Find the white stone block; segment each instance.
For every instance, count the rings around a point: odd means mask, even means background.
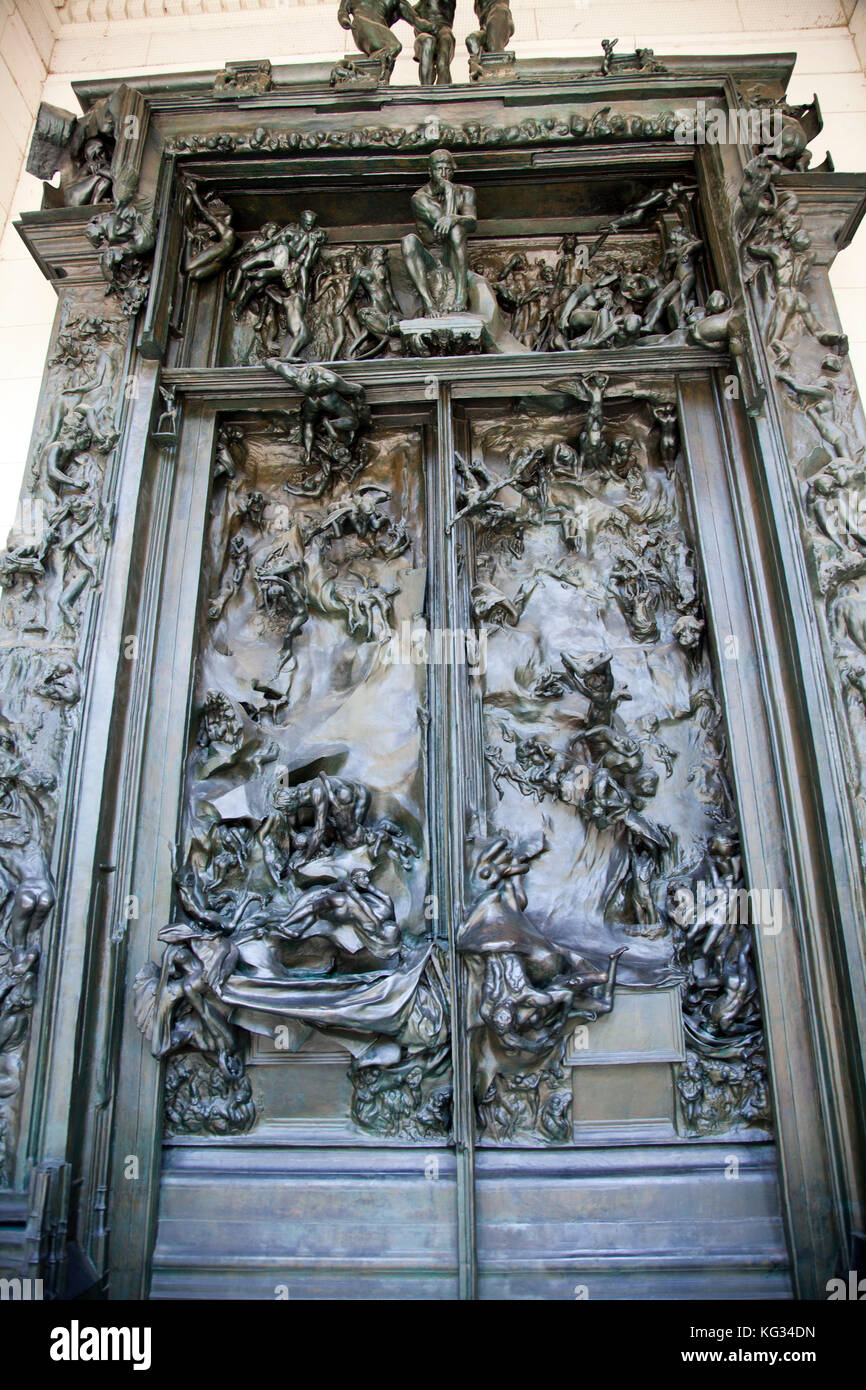
[[[835,297],[840,318],[851,342],[866,341],[866,287],[845,287]],[[862,246],[859,251],[862,257]]]
[[[12,260],[0,262],[0,327],[23,325],[43,324],[53,318],[56,307],[56,293],[33,261],[22,262]]]
[[[847,21],[844,8],[839,0],[738,0],[744,28],[757,31],[799,28],[844,26]]]
[[[861,226],[852,244],[838,255],[830,271],[830,280],[838,301],[843,291],[851,289],[866,288],[866,248],[862,242],[866,232]]]
[[[23,482],[26,459],[22,458],[8,461],[0,461],[0,545],[5,544],[6,538],[15,521],[19,498]]]
[[[40,325],[31,325],[0,329],[0,380],[17,380],[40,376],[43,371],[51,333],[51,322]]]
[[[41,386],[42,377],[41,372],[39,376],[11,381],[0,381],[0,417],[4,422],[3,461],[19,466],[22,472],[28,456],[29,444]]]
[[[0,262],[14,262],[27,261],[32,263],[32,258],[14,224],[16,220],[16,215],[13,208],[7,210],[5,229],[0,240]]]
[[[46,73],[46,67],[39,55],[31,35],[20,14],[16,13],[9,21],[4,30],[2,42],[3,57],[29,109],[35,113],[40,99]]]
[[[812,162],[820,162],[820,153],[825,147],[831,150],[837,171],[863,172],[866,153],[866,120],[861,112],[831,113],[822,133],[810,146],[816,156]]]
[[[38,0],[24,0],[18,7],[18,13],[25,24],[44,67],[48,69],[55,40],[55,34],[41,5]]]
[[[810,101],[819,86],[823,89],[818,93],[822,113],[827,125],[827,117],[836,112],[866,112],[866,77],[861,73],[836,73],[819,85],[813,74],[802,74],[797,71],[790,85],[788,96],[792,104]]]
[[[657,53],[661,52],[663,38],[680,34],[703,34],[720,31],[737,32],[744,28],[745,24],[736,0],[717,0],[713,3],[695,3],[691,0],[647,0],[639,5],[625,3],[609,7],[610,21],[606,6],[599,14],[597,5],[590,5],[594,27],[598,28],[598,21],[603,18],[610,32],[604,37],[615,37],[618,32],[636,33],[638,45],[654,47]],[[625,50],[622,39],[618,48]]]
[[[0,226],[4,225],[12,205],[19,179],[20,161],[20,154],[16,149],[10,148],[0,154],[0,202],[5,210],[4,222]]]
[[[27,147],[34,121],[36,107],[29,108],[4,59],[0,54],[0,116],[8,130],[14,143],[19,150],[23,150]]]
[[[846,31],[833,31],[814,36],[803,32],[797,36],[795,47],[797,55],[795,76],[804,76],[843,72],[856,72],[859,68],[859,62],[850,37]]]

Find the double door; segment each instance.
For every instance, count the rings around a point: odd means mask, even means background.
[[[370,390],[371,417],[349,447],[307,447],[297,423],[254,400],[190,402],[172,468],[171,530],[185,548],[161,610],[184,598],[160,743],[150,740],[155,775],[173,748],[183,769],[173,800],[160,779],[162,824],[175,815],[173,870],[159,881],[175,936],[156,940],[136,982],[143,993],[195,971],[206,977],[210,1014],[167,999],[161,1036],[151,1030],[138,1056],[151,1082],[154,1192],[147,1262],[151,1297],[662,1297],[787,1289],[754,938],[762,897],[747,892],[720,670],[736,530],[712,496],[720,472],[705,422],[683,449],[675,378],[578,377],[552,385],[535,372],[500,381],[489,361],[460,373],[406,376]],[[187,669],[183,736],[176,720]],[[748,1181],[728,1181],[732,1161]]]

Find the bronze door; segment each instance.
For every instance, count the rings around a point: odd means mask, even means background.
[[[824,1297],[835,1274],[853,1267],[863,1208],[863,653],[860,410],[827,274],[863,214],[862,177],[806,168],[819,111],[785,101],[791,55],[649,62],[573,60],[474,66],[477,86],[395,89],[368,72],[252,69],[80,86],[85,118],[44,107],[27,167],[62,174],[18,229],[60,297],[29,463],[22,521],[3,556],[5,939],[0,944],[0,1234],[60,1291],[66,1245],[78,1244],[75,1281],[113,1297],[567,1298]],[[97,129],[112,176],[92,180],[77,166]],[[777,132],[732,118],[726,140],[699,138],[724,115],[773,117]]]
[[[152,1296],[611,1297],[719,1290],[728,1281],[787,1289],[752,933],[774,900],[745,890],[736,806],[686,467],[671,382],[583,377],[561,391],[527,379],[516,398],[427,375],[417,403],[377,401],[355,452],[310,461],[298,423],[262,409],[204,410],[184,427],[212,457],[211,482],[193,540],[202,570],[191,636],[191,686],[170,920],[158,958],[138,970],[135,1008],[164,1064],[162,1173],[153,1252]]]

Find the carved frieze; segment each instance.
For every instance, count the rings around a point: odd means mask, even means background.
[[[260,124],[252,131],[229,131],[175,136],[167,142],[168,151],[179,156],[211,152],[234,153],[282,153],[349,150],[358,151],[381,149],[426,151],[442,145],[450,149],[581,142],[689,140],[689,133],[694,131],[694,114],[666,107],[650,113],[621,111],[608,104],[587,112],[542,119],[527,117],[508,125],[476,119],[457,124],[427,119],[416,124],[355,126],[348,128],[334,122],[307,129],[270,129]]]

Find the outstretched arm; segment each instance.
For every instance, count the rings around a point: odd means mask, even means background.
[[[266,359],[266,366],[280,375],[291,385],[297,387],[299,373],[300,369],[287,362],[275,357],[270,357]]]
[[[794,394],[806,401],[824,401],[832,399],[831,393],[826,388],[816,384],[802,383],[797,383],[792,376],[783,372],[776,372],[777,378],[789,387]]]
[[[330,374],[334,377],[333,384],[336,390],[346,399],[358,400],[364,396],[364,387],[358,384],[347,380],[335,374]]]

